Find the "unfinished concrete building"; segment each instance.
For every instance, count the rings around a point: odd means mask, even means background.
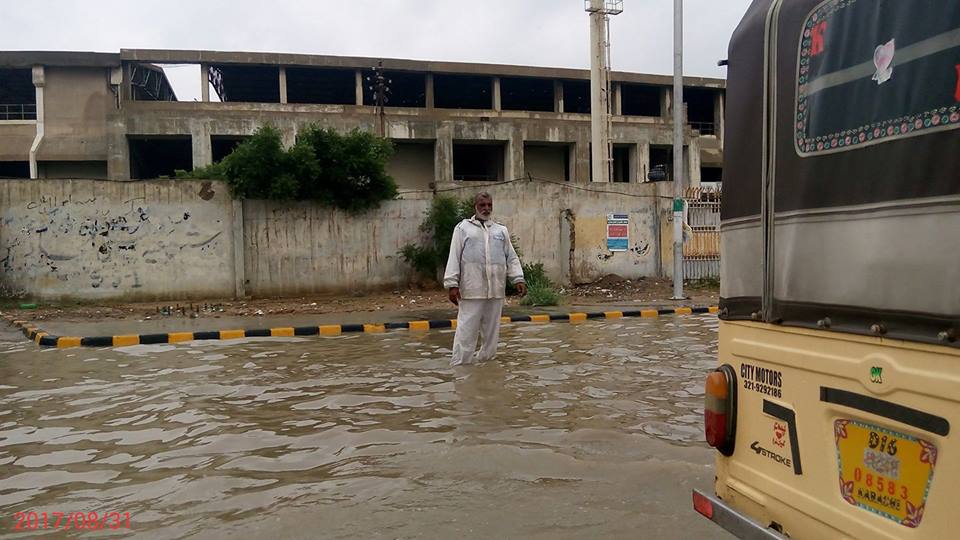
[[[589,70],[384,59],[382,64],[389,82],[388,101],[380,117],[367,78],[380,60],[370,58],[234,52],[124,49],[118,54],[75,52],[0,52],[0,178],[96,178],[126,180],[157,178],[218,161],[262,124],[279,127],[287,144],[293,144],[300,128],[312,122],[342,130],[382,130],[395,144],[396,152],[388,168],[402,190],[429,190],[453,183],[505,181],[522,178],[589,183],[591,164]],[[672,173],[671,77],[612,72],[612,182],[645,183],[652,167],[663,166],[670,181]],[[689,185],[722,180],[724,81],[719,79],[685,78],[685,165]],[[196,100],[178,100],[163,67],[192,65],[201,94]]]

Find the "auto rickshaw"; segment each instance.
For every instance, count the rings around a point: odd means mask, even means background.
[[[863,539],[960,539],[960,514],[954,506],[960,493],[960,230],[960,2],[945,0],[754,0],[734,34],[729,47],[721,243],[721,288],[718,368],[707,376],[704,421],[707,442],[717,450],[715,493],[693,492],[694,509],[741,538]]]

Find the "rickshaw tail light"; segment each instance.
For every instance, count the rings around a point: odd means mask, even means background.
[[[726,456],[732,455],[735,446],[736,416],[736,372],[730,365],[724,365],[707,375],[705,385],[704,424],[706,442]]]

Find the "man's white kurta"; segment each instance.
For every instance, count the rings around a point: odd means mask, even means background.
[[[462,299],[479,299],[504,298],[506,279],[515,284],[523,281],[523,273],[520,261],[512,244],[507,227],[492,221],[481,222],[474,217],[463,221],[455,228],[451,243],[450,251],[444,277],[444,288],[459,287]]]
[[[449,288],[458,287],[461,293],[451,364],[456,365],[490,360],[495,356],[499,334],[500,319],[505,295],[505,285],[507,278],[514,284],[524,281],[522,268],[506,227],[491,221],[481,222],[474,217],[458,224],[454,231],[444,278],[444,287]],[[481,349],[474,354],[479,333],[482,343]]]

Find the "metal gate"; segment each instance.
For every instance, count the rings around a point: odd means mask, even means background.
[[[688,188],[684,195],[687,207],[686,223],[692,228],[692,236],[683,243],[683,270],[685,279],[720,278],[720,217],[721,191],[710,188]]]

